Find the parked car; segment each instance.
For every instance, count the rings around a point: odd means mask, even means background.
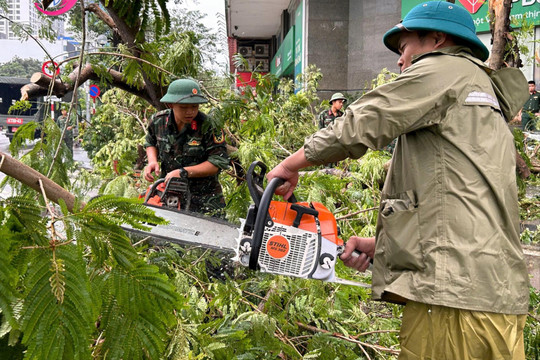
[[[42,122],[44,115],[44,106],[43,97],[31,100],[31,109],[24,111],[13,111],[9,114],[9,109],[16,101],[20,100],[21,94],[20,90],[23,85],[29,83],[29,79],[12,77],[0,77],[0,126],[2,129],[6,129],[6,136],[9,138],[10,142],[18,128],[24,124],[33,121]],[[39,128],[35,134],[36,138],[40,136]]]

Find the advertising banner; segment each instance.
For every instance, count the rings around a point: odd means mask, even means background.
[[[525,20],[530,24],[540,25],[540,0],[512,0],[511,20],[515,20],[518,24]],[[456,0],[455,5],[463,7],[472,15],[476,28],[476,32],[485,32],[489,31],[488,11],[488,4],[489,0]],[[425,1],[426,0],[402,0],[402,6],[401,19],[415,6]]]

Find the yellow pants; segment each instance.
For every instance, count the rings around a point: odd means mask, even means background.
[[[493,360],[497,359],[506,360],[525,360],[523,332],[527,315],[510,315],[485,312],[463,310],[408,301],[404,310],[400,334],[401,352],[398,358],[400,360],[424,359],[439,360]]]

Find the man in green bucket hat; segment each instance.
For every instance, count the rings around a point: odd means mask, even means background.
[[[330,108],[321,112],[318,117],[319,122],[318,123],[319,129],[326,128],[329,124],[333,123],[336,118],[343,115],[342,109],[344,104],[347,100],[342,93],[336,93],[332,95],[332,96],[329,102],[331,104]]]
[[[348,106],[344,115],[306,139],[303,147],[268,173],[267,178],[279,177],[286,181],[275,191],[288,199],[298,181],[299,170],[306,167],[363,156],[368,149],[382,149],[397,137],[397,142],[382,192],[375,238],[351,237],[341,258],[346,265],[364,272],[372,260],[372,295],[374,299],[405,305],[402,319],[400,360],[411,359],[461,360],[468,359],[524,359],[523,331],[528,309],[529,281],[519,237],[519,216],[515,170],[515,150],[513,137],[507,125],[527,99],[527,81],[519,69],[504,69],[496,73],[484,66],[490,52],[476,35],[472,16],[459,5],[442,1],[428,1],[415,6],[403,20],[384,35],[383,44],[399,55],[398,64],[402,73],[395,81],[378,87]],[[362,253],[353,257],[353,249]]]
[[[188,179],[191,196],[191,204],[189,210],[216,216],[223,216],[222,210],[225,205],[221,187],[218,180],[218,173],[222,170],[228,168],[230,162],[227,152],[223,129],[212,127],[208,116],[199,110],[199,105],[208,102],[202,94],[198,83],[190,79],[180,79],[174,81],[169,85],[166,95],[162,97],[161,102],[168,104],[169,109],[161,111],[155,114],[149,123],[145,145],[148,163],[144,170],[144,178],[149,181],[155,181],[154,173],[167,181],[174,176]]]

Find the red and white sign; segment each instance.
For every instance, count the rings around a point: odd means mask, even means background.
[[[21,118],[7,118],[6,121],[7,124],[18,125],[22,125],[23,123],[23,119]]]
[[[482,6],[486,1],[484,0],[459,0],[459,1],[471,14],[475,14]]]
[[[56,75],[57,77],[60,73],[60,68],[59,68],[57,63],[55,62],[48,61],[42,64],[42,73],[49,77],[53,77],[56,68]]]

